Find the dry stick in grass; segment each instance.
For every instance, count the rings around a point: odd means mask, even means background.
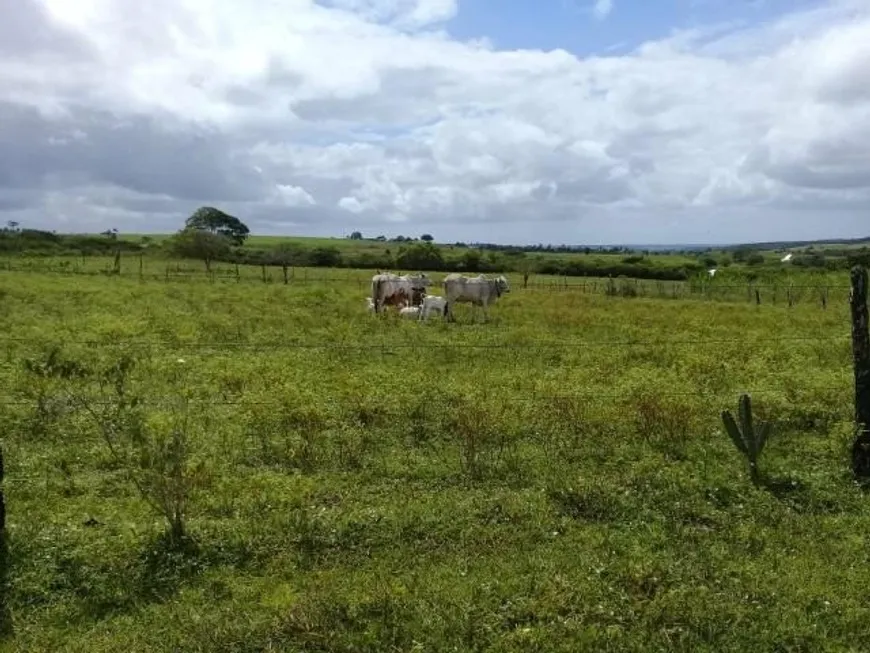
[[[854,266],[851,272],[852,289],[850,296],[852,327],[852,340],[855,392],[855,419],[859,432],[852,449],[852,464],[854,476],[867,480],[870,476],[870,332],[868,332],[868,315],[867,296],[868,274],[862,266]]]

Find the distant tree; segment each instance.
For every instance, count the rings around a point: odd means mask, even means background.
[[[384,242],[387,240],[385,236],[383,235],[379,235],[374,239],[379,242]]]
[[[423,234],[420,238],[420,240],[427,242],[432,242],[434,239],[432,235],[427,233],[428,234]]]
[[[115,240],[117,239],[118,235],[118,230],[115,228],[111,229],[109,229],[101,233],[101,235],[103,235],[110,239]]]
[[[467,249],[459,259],[464,270],[470,272],[480,272],[483,258],[482,254],[479,250]]]
[[[758,252],[754,252],[749,254],[745,260],[746,264],[752,266],[756,266],[764,264],[765,260],[764,256]]]
[[[170,245],[172,252],[183,258],[195,258],[203,261],[207,271],[211,272],[211,263],[219,258],[228,254],[233,241],[225,235],[191,227],[185,227],[174,236]]]
[[[237,218],[227,214],[214,207],[204,206],[198,209],[186,220],[185,227],[228,237],[235,245],[242,245],[250,232],[249,228]]]
[[[396,264],[400,267],[407,269],[428,270],[441,270],[444,266],[444,260],[441,251],[431,243],[417,243],[400,251],[396,258]]]
[[[362,240],[363,238],[362,233],[359,231],[355,231],[351,233],[350,238],[352,240]]]
[[[341,253],[337,248],[331,247],[315,247],[309,254],[311,266],[320,267],[340,267],[342,260]]]
[[[736,262],[746,262],[752,253],[751,249],[744,248],[740,248],[733,251],[733,260]]]
[[[16,221],[12,220],[11,220],[7,222],[7,226],[8,230],[13,231],[18,231],[18,228],[20,223]]]

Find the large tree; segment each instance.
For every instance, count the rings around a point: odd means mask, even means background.
[[[242,245],[250,232],[249,228],[237,218],[210,206],[204,206],[197,209],[187,220],[185,224],[186,227],[209,232],[227,237],[236,245]]]
[[[222,234],[199,229],[192,227],[187,227],[176,234],[173,238],[172,249],[175,254],[183,258],[194,258],[202,260],[205,264],[206,270],[210,272],[212,262],[229,253],[231,244],[230,238]]]

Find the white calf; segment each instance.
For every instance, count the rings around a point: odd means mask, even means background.
[[[444,316],[445,314],[447,303],[445,298],[437,295],[428,295],[423,298],[419,319],[424,320],[433,315]]]
[[[402,317],[410,319],[418,319],[421,312],[421,306],[407,306],[400,309],[399,314]]]

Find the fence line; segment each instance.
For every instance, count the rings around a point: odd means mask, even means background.
[[[687,391],[644,391],[611,393],[592,390],[567,394],[561,394],[526,392],[519,396],[511,396],[504,400],[503,404],[520,403],[586,401],[596,398],[614,400],[630,400],[645,394],[657,397],[688,397],[711,398],[730,396],[736,392],[754,395],[791,394],[804,394],[809,390],[816,392],[842,392],[850,388],[850,379],[846,378],[843,385],[814,386],[796,393],[786,385],[793,381],[787,380],[780,386],[772,386],[711,391],[702,389]],[[180,403],[185,402],[195,405],[212,406],[238,406],[281,407],[287,404],[280,399],[266,400],[227,399],[223,394],[212,398],[204,397],[183,400],[176,395],[157,395],[139,400],[140,405],[155,407],[177,407]],[[455,399],[483,400],[488,401],[496,400],[498,396],[491,393],[479,395],[460,393],[453,397],[431,398],[422,397],[426,404],[445,404],[449,406]],[[34,405],[34,401],[10,397],[0,399],[0,405],[5,406],[25,407]],[[92,406],[114,405],[114,402],[105,399],[101,396],[83,398]],[[57,406],[73,406],[74,402],[64,399],[53,398],[52,403]],[[365,400],[378,397],[357,396],[356,398]],[[351,399],[352,397],[336,396],[332,399]]]
[[[749,339],[742,338],[676,339],[644,340],[623,339],[555,341],[546,341],[530,343],[459,343],[391,341],[383,339],[362,344],[349,344],[330,342],[296,342],[279,340],[255,342],[243,341],[180,341],[149,339],[125,340],[109,337],[105,340],[84,340],[29,338],[0,336],[0,343],[11,343],[43,346],[60,345],[73,345],[104,348],[109,345],[119,348],[136,348],[163,347],[169,349],[320,349],[350,351],[374,351],[384,348],[422,350],[465,350],[469,349],[508,350],[566,349],[592,347],[633,347],[638,346],[665,347],[691,345],[697,346],[771,344],[806,342],[831,342],[850,339],[849,332],[833,336],[790,336]]]
[[[52,476],[64,475],[63,471],[56,466],[45,465],[45,461],[41,461],[44,465],[39,472],[33,471],[33,464],[6,466],[5,485],[8,489],[35,483],[43,483],[50,480]],[[775,434],[788,429],[815,429],[824,428],[828,430],[843,427],[855,428],[854,421],[847,418],[819,419],[818,424],[808,425],[808,418],[767,418],[766,422],[770,423]],[[611,427],[615,425],[626,427],[636,426],[636,419],[630,416],[622,419],[604,418],[589,418],[583,417],[574,424],[581,429],[585,427]],[[251,443],[249,438],[244,438],[233,443],[233,449],[238,455],[261,451],[262,445],[258,443]],[[520,440],[541,440],[540,436],[525,435]],[[444,442],[449,444],[450,440],[448,435]],[[643,440],[642,435],[638,434],[638,440]],[[711,419],[717,419],[716,415],[711,415]],[[728,439],[722,435],[723,443]]]
[[[751,282],[744,284],[723,284],[694,280],[677,280],[643,279],[635,277],[569,277],[578,280],[569,283],[567,275],[547,281],[516,282],[515,289],[555,292],[570,291],[592,294],[670,299],[702,298],[709,300],[723,300],[722,295],[730,293],[729,300],[738,301],[792,305],[798,303],[807,303],[803,295],[809,292],[818,293],[817,300],[823,308],[827,306],[830,292],[847,292],[851,287],[847,284],[762,284]],[[280,266],[241,264],[245,269],[259,267],[260,274],[241,275],[239,266],[229,269],[201,270],[183,269],[177,264],[174,270],[168,265],[163,273],[145,272],[142,268],[133,273],[118,271],[110,267],[97,270],[86,270],[68,266],[33,265],[15,266],[8,262],[4,266],[0,262],[0,269],[8,272],[117,277],[143,280],[224,282],[291,285],[328,284],[356,284],[360,290],[368,289],[372,275],[362,275],[349,269],[345,275],[309,275],[307,267],[302,275],[295,275],[292,267],[286,268],[291,272],[285,277],[282,273],[276,280],[268,270],[283,270]],[[520,278],[521,273],[509,273]]]

